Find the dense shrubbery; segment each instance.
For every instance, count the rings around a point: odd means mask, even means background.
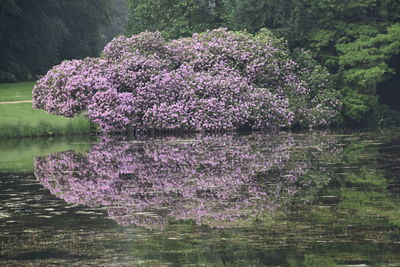
[[[332,87],[327,70],[318,65],[308,53],[299,50],[293,60],[283,40],[275,38],[268,30],[262,30],[257,36],[241,32],[230,32],[224,29],[218,29],[200,34],[195,34],[190,38],[183,38],[166,42],[159,33],[146,32],[130,37],[120,37],[115,39],[106,46],[101,57],[96,59],[90,58],[82,60],[66,61],[52,69],[39,81],[34,89],[34,107],[41,108],[58,115],[73,116],[83,112],[105,132],[112,132],[138,130],[167,130],[210,131],[239,129],[243,128],[262,129],[287,128],[292,126],[311,127],[328,126],[336,120],[340,106],[339,96]]]

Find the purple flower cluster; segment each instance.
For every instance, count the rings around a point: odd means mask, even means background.
[[[263,129],[276,129],[299,125],[305,127],[328,126],[334,121],[340,108],[339,97],[329,84],[327,71],[312,64],[299,64],[292,59],[284,43],[265,29],[256,35],[217,29],[185,38],[169,41],[164,40],[159,33],[146,32],[130,37],[117,37],[105,47],[101,58],[66,61],[50,70],[36,85],[33,92],[34,106],[55,114],[69,116],[84,113],[104,132],[169,130],[210,131],[230,130],[242,128]]]
[[[93,145],[88,154],[79,154],[69,151],[36,158],[35,163],[35,174],[38,180],[55,195],[70,203],[105,208],[113,219],[123,225],[132,224],[149,227],[166,224],[169,218],[177,220],[193,220],[199,224],[207,224],[220,227],[227,223],[240,222],[259,215],[272,212],[289,200],[289,197],[303,190],[316,190],[329,181],[324,170],[319,165],[330,161],[321,156],[326,155],[332,160],[335,145],[311,135],[295,139],[292,135],[267,135],[235,136],[229,135],[207,136],[199,135],[192,139],[186,140],[173,138],[153,139],[141,142],[124,141],[115,138],[103,137],[102,141]]]
[[[86,110],[96,92],[105,90],[107,88],[112,88],[110,80],[105,77],[108,63],[105,59],[94,59],[88,58],[83,60],[79,60],[65,61],[51,70],[41,79],[36,84],[33,91],[33,107],[40,108],[54,114],[72,117]]]

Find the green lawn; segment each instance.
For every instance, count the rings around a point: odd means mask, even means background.
[[[22,82],[18,83],[12,83],[0,84],[0,102],[16,101],[31,100],[32,98],[32,89],[35,83],[36,82]]]

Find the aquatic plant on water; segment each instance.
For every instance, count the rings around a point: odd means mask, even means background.
[[[146,32],[130,37],[117,37],[105,47],[101,57],[78,60],[65,61],[52,69],[38,81],[33,91],[33,104],[35,108],[43,109],[51,113],[70,117],[83,113],[104,132],[144,131],[165,130],[208,131],[230,130],[243,128],[260,129],[271,129],[288,128],[293,126],[310,127],[328,126],[336,120],[341,105],[337,91],[333,90],[328,71],[318,65],[307,52],[301,51],[301,63],[292,59],[284,41],[275,37],[270,31],[264,30],[255,35],[242,32],[233,32],[222,29],[217,29],[185,38],[167,41],[158,33]]]

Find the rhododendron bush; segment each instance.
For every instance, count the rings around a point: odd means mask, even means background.
[[[326,167],[337,158],[337,140],[319,135],[295,136],[283,134],[268,135],[235,136],[229,135],[205,136],[199,135],[192,139],[158,138],[141,142],[135,142],[106,137],[93,145],[87,155],[70,151],[35,158],[35,175],[42,185],[50,190],[53,194],[69,203],[104,208],[112,219],[123,225],[132,224],[150,227],[167,224],[168,219],[179,220],[193,220],[197,223],[219,226],[248,220],[264,214],[273,212],[290,201],[290,197],[299,193],[311,195],[330,180]]]
[[[283,41],[273,36],[267,29],[256,35],[240,32],[231,32],[224,29],[219,29],[167,42],[159,33],[146,32],[130,37],[117,37],[105,47],[101,57],[79,60],[65,61],[52,69],[38,82],[33,91],[34,107],[46,110],[51,113],[71,117],[83,112],[104,132],[171,130],[202,131],[215,131],[247,128],[256,129],[267,129],[288,128],[293,126],[310,127],[328,126],[336,120],[340,106],[338,93],[332,88],[328,72],[313,61],[312,57],[301,50],[300,62],[296,62],[291,56]]]

